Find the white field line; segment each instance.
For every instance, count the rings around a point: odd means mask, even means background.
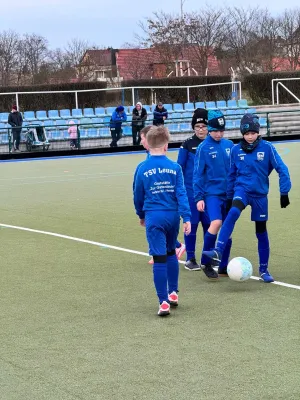
[[[124,248],[116,246],[106,244],[99,242],[92,241],[80,238],[70,236],[51,232],[23,227],[5,224],[0,223],[0,227],[14,229],[28,232],[41,234],[56,237],[70,240],[82,243],[84,243],[100,247],[124,252],[144,256],[149,257],[148,253],[138,251]],[[300,290],[300,286],[286,283],[277,281],[272,283],[272,284],[289,288],[293,289]],[[253,276],[250,278],[258,281],[260,278]],[[184,264],[184,261],[180,261],[181,264]]]

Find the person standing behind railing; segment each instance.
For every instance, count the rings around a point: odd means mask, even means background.
[[[17,106],[13,104],[12,109],[8,117],[8,124],[12,127],[13,143],[12,151],[15,152],[20,152],[19,147],[22,128],[23,121],[22,114],[17,110]]]
[[[145,122],[147,118],[147,112],[145,108],[143,107],[141,102],[138,102],[132,112],[132,129],[133,145],[139,145],[141,141],[140,132],[145,126]]]
[[[78,130],[76,125],[74,121],[72,120],[68,122],[70,126],[68,129],[68,133],[70,137],[70,146],[73,150],[74,149],[78,148],[78,144],[77,140],[78,136]]]
[[[153,112],[153,125],[157,126],[162,125],[164,125],[165,120],[168,118],[168,113],[166,109],[164,108],[163,103],[159,102]]]
[[[127,121],[127,115],[125,111],[123,106],[118,106],[114,112],[112,114],[110,122],[110,128],[112,139],[112,143],[111,141],[110,147],[117,147],[117,142],[121,139],[122,133],[122,123],[126,121]]]

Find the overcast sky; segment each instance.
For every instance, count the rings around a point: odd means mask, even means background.
[[[99,46],[112,46],[117,48],[126,42],[134,42],[134,33],[139,32],[138,21],[150,15],[155,11],[162,11],[173,13],[179,13],[181,0],[141,0],[137,1],[129,0],[17,0],[10,2],[1,0],[0,31],[11,29],[21,33],[36,33],[48,38],[50,48],[62,47],[72,38],[80,38],[85,39]],[[266,0],[262,1],[242,0],[209,0],[210,7],[228,4],[230,6],[250,5],[254,6],[258,4],[263,7],[267,7],[271,12],[275,14],[287,8],[297,7],[299,0]],[[184,9],[189,12],[195,10],[199,10],[202,2],[198,0],[185,0]]]

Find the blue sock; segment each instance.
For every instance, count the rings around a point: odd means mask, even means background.
[[[176,248],[180,248],[181,246],[181,244],[177,239],[176,244]]]
[[[207,231],[204,237],[204,240],[203,251],[208,251],[214,248],[217,236],[212,234]],[[206,256],[202,255],[201,260],[201,264],[204,265],[209,264],[210,262],[210,261]]]
[[[179,269],[179,265],[178,260],[176,254],[167,257],[167,270],[168,290],[169,294],[173,292],[173,291],[177,292],[178,290]]]
[[[153,275],[154,283],[159,301],[161,303],[164,301],[168,301],[168,291],[167,289],[168,285],[167,264],[168,263],[154,263],[153,266]]]
[[[228,240],[223,252],[222,257],[220,264],[220,267],[223,268],[227,267],[229,261],[230,253],[232,245],[232,240],[231,238]]]
[[[184,235],[185,245],[186,245],[187,261],[191,259],[195,259],[195,254],[196,240],[196,236],[198,225],[199,224],[192,224],[191,227],[191,233],[188,235]]]
[[[232,207],[229,212],[224,222],[220,231],[217,243],[217,247],[220,252],[223,253],[227,244],[228,241],[232,234],[235,224],[239,217],[241,213],[241,211],[236,207]]]
[[[269,241],[268,236],[268,232],[266,231],[262,233],[256,233],[256,235],[258,240],[258,244],[259,264],[260,264],[259,269],[262,273],[266,271],[268,267],[268,263],[270,254]]]

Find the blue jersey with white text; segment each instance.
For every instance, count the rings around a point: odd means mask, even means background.
[[[185,222],[190,221],[191,214],[185,187],[184,187],[182,170],[179,164],[171,160],[164,155],[152,156],[138,166],[134,188],[134,203],[136,212],[140,219],[144,219],[146,211],[173,211],[178,212]]]
[[[274,168],[279,175],[280,194],[288,194],[291,188],[291,182],[288,169],[284,163],[273,145],[265,140],[260,140],[260,141],[256,148],[251,152],[245,152],[241,147],[241,143],[234,146],[231,152],[230,163],[230,171],[228,181],[227,198],[232,199],[236,189],[241,188],[251,196],[258,197],[266,196],[269,191],[269,176]]]
[[[230,165],[230,153],[233,146],[233,142],[224,138],[219,141],[214,140],[209,134],[206,139],[199,145],[196,152],[195,161],[193,180],[194,198],[196,203],[201,200],[204,200],[205,196],[212,195],[226,197],[227,189],[227,181]]]

